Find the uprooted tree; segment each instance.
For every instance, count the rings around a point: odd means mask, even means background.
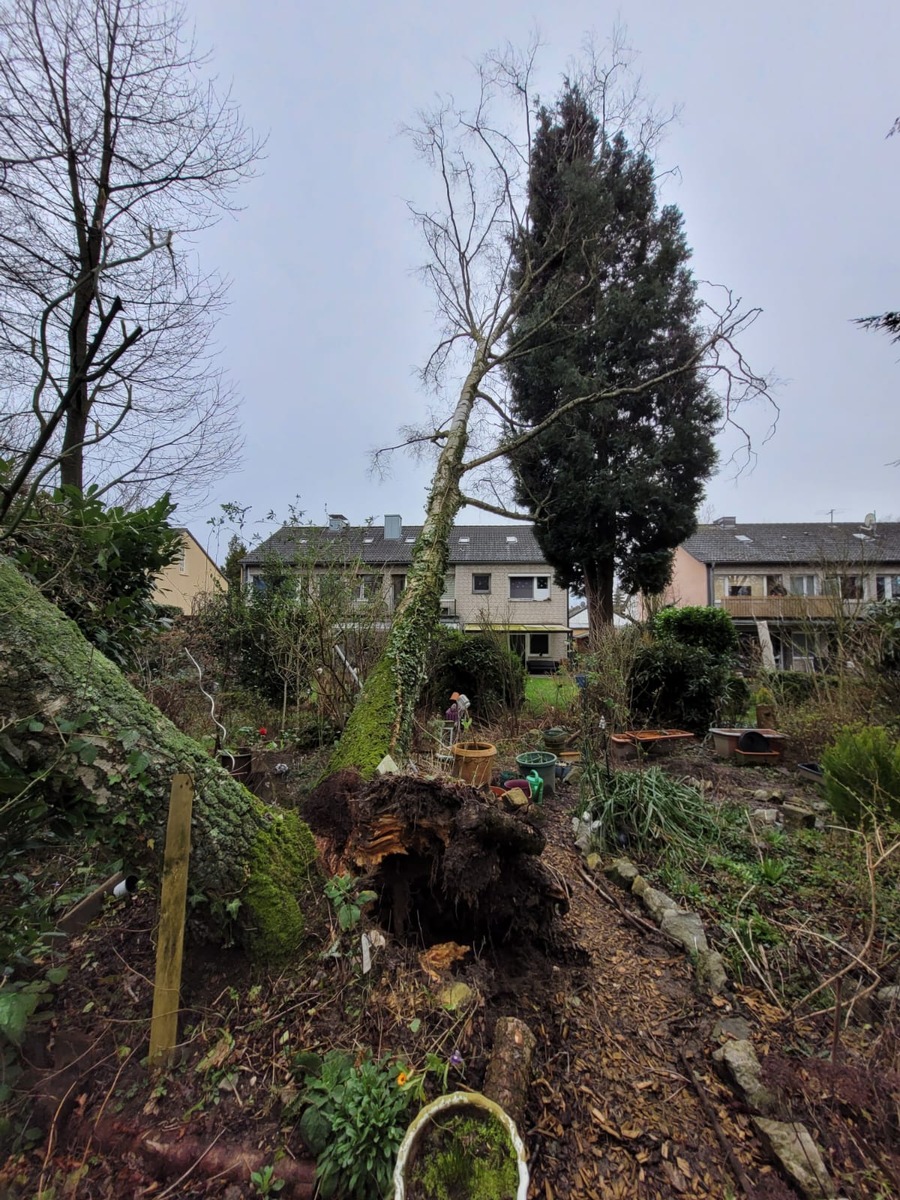
[[[232,925],[253,956],[270,963],[286,960],[299,944],[304,926],[303,899],[316,853],[311,834],[295,813],[269,808],[238,783],[195,742],[182,734],[130,685],[118,668],[88,642],[76,625],[40,594],[5,557],[0,556],[0,845],[3,858],[27,845],[30,836],[57,828],[67,832],[83,825],[105,825],[107,848],[127,856],[128,869],[139,870],[157,863],[162,844],[171,776],[178,772],[190,773],[195,781],[191,868],[192,892],[203,899],[215,925]]]
[[[584,272],[571,272],[524,334],[518,330],[519,318],[563,257],[586,232],[567,203],[557,205],[541,240],[532,238],[528,188],[532,148],[530,87],[535,58],[533,50],[523,57],[491,55],[479,68],[479,95],[472,111],[461,111],[448,102],[424,117],[412,132],[414,144],[437,178],[440,201],[434,209],[412,209],[430,256],[422,272],[434,291],[443,336],[422,372],[426,383],[460,378],[447,419],[428,429],[410,430],[403,446],[437,448],[437,459],[422,529],[385,651],[369,676],[330,765],[330,770],[353,767],[370,776],[386,752],[402,758],[410,744],[415,706],[425,675],[429,642],[436,627],[452,523],[461,506],[469,504],[495,514],[528,521],[530,515],[511,512],[496,485],[506,463],[556,423],[599,403],[609,408],[685,376],[717,388],[724,421],[731,421],[738,405],[766,393],[766,381],[750,371],[736,346],[736,338],[757,317],[726,292],[720,312],[704,304],[705,322],[677,362],[563,396],[548,414],[531,421],[508,404],[504,381],[510,367],[540,340],[543,319],[549,329],[589,295],[603,294],[586,255]],[[614,42],[610,67],[588,62],[584,94],[603,109],[607,137],[636,122],[646,130],[646,112],[637,112],[634,90],[620,86],[621,46]],[[496,110],[512,97],[516,118],[504,123]],[[473,480],[469,495],[462,490],[466,478]]]

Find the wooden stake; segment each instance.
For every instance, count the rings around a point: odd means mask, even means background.
[[[192,775],[176,774],[172,779],[160,902],[160,916],[151,1025],[149,1058],[151,1067],[165,1066],[170,1059],[177,1039],[190,843],[190,831],[194,785]]]

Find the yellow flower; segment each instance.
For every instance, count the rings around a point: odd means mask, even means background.
[[[408,1082],[408,1075],[404,1072],[400,1072],[397,1077],[397,1086],[402,1087]]]

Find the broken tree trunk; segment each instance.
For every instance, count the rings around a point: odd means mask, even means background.
[[[50,806],[48,817],[69,815],[76,826],[83,820],[107,825],[109,846],[122,853],[128,869],[158,872],[172,775],[185,772],[194,778],[195,800],[192,827],[191,892],[204,898],[214,925],[235,925],[242,942],[258,960],[270,962],[285,961],[299,944],[304,923],[301,905],[315,851],[310,831],[297,816],[262,803],[218,766],[196,742],[182,734],[132,687],[119,670],[85,639],[76,626],[40,594],[6,558],[0,557],[0,757],[12,773],[31,779],[25,798],[35,794]]]
[[[532,1060],[536,1042],[535,1035],[524,1021],[514,1017],[502,1017],[497,1020],[494,1033],[494,1042],[486,1073],[483,1093],[499,1104],[520,1127],[524,1116],[531,1073]]]
[[[567,895],[556,876],[539,859],[545,843],[536,809],[508,813],[498,798],[458,782],[393,774],[369,782],[346,770],[325,780],[304,804],[304,814],[315,832],[330,840],[336,852],[365,873],[382,898],[381,920],[398,938],[413,935],[427,945],[448,939],[503,941],[514,935],[539,940],[548,934],[555,916],[567,907]]]
[[[402,761],[410,746],[415,708],[426,676],[428,648],[439,624],[439,606],[449,554],[449,539],[454,519],[462,504],[460,482],[463,472],[463,458],[468,440],[468,424],[481,382],[489,367],[484,339],[478,339],[470,368],[464,383],[438,460],[428,500],[424,525],[413,549],[412,562],[406,586],[395,612],[386,648],[368,676],[328,768],[328,774],[344,768],[353,768],[369,779],[386,753]]]

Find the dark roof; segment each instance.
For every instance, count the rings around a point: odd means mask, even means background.
[[[385,540],[383,526],[350,526],[338,531],[320,527],[284,527],[251,551],[242,560],[243,565],[258,565],[274,553],[286,559],[303,558],[314,553],[317,562],[358,560],[371,565],[411,564],[414,543],[423,526],[403,526],[399,540]],[[450,564],[517,564],[544,563],[544,558],[530,525],[490,525],[453,526],[450,539]]]
[[[900,522],[886,522],[869,527],[852,523],[813,523],[701,525],[695,534],[682,544],[695,559],[707,564],[792,564],[803,565],[840,564],[875,565],[883,563],[900,563]]]

